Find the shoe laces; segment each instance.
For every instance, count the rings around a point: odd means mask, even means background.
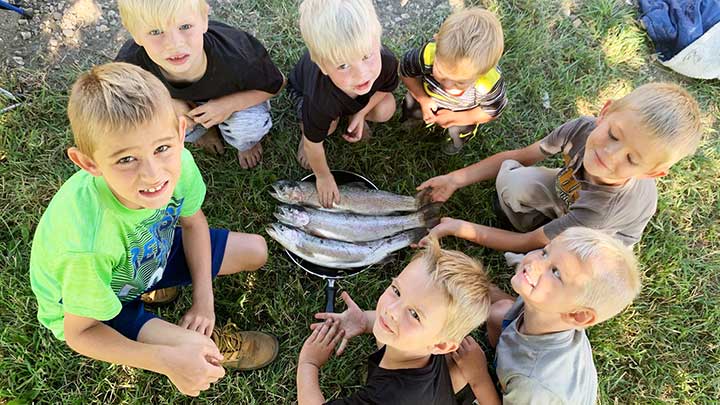
[[[213,330],[212,339],[223,356],[225,361],[230,361],[238,359],[244,351],[249,349],[243,340],[242,336],[236,324],[229,322],[220,329],[216,328]]]

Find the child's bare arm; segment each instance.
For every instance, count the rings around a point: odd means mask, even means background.
[[[422,79],[419,77],[411,77],[399,76],[413,97],[420,105],[423,116],[423,121],[427,124],[434,123],[436,118],[435,113],[437,106],[433,100],[425,91],[422,85]]]
[[[485,354],[482,349],[471,336],[467,336],[461,343],[457,351],[450,354],[452,362],[449,362],[451,370],[451,378],[453,381],[453,386],[461,389],[465,384],[469,384],[473,393],[479,404],[484,405],[500,405],[501,402],[487,368],[487,360]],[[457,380],[463,380],[459,385]]]
[[[66,342],[74,351],[91,358],[115,364],[120,364],[152,371],[166,375],[177,388],[186,395],[197,396],[201,390],[207,389],[209,385],[224,376],[224,369],[216,364],[223,359],[216,346],[208,339],[208,344],[193,343],[184,345],[172,346],[142,343],[128,339],[107,325],[94,319],[65,313],[64,320],[64,330]]]
[[[483,181],[496,178],[502,164],[506,160],[512,159],[517,161],[526,166],[530,166],[544,159],[545,155],[540,148],[540,141],[535,143],[524,148],[501,152],[491,156],[467,167],[451,172],[445,175],[434,177],[422,183],[417,189],[421,190],[432,186],[432,197],[434,201],[446,201],[457,189]]]
[[[542,227],[530,232],[524,233],[514,232],[491,227],[451,218],[443,218],[440,223],[429,232],[439,238],[446,236],[453,236],[468,240],[483,246],[496,250],[516,252],[526,252],[543,247],[550,241],[545,234]]]
[[[316,185],[320,201],[323,206],[327,208],[332,207],[333,203],[340,201],[340,196],[338,188],[327,162],[324,149],[323,142],[310,142],[303,134],[303,148],[309,164],[313,171],[316,177]]]
[[[182,229],[183,248],[192,280],[193,290],[192,294],[193,298],[191,307],[179,322],[179,326],[210,336],[213,329],[215,320],[214,307],[214,300],[212,288],[211,261],[211,247],[208,223],[202,210],[198,210],[194,215],[187,217],[181,217],[180,222]]]
[[[283,83],[276,93],[271,93],[260,90],[249,90],[232,93],[209,101],[191,110],[187,113],[195,122],[200,124],[207,128],[220,124],[229,118],[232,113],[243,110],[261,103],[269,99],[279,93],[284,87],[287,81],[283,76]]]
[[[334,348],[342,338],[344,334],[344,330],[340,328],[338,324],[331,321],[326,321],[319,327],[314,329],[311,334],[306,340],[299,354],[297,374],[298,401],[299,405],[318,405],[324,403],[325,399],[319,385],[319,370],[328,360]]]
[[[359,335],[372,333],[373,325],[375,321],[375,311],[362,311],[345,290],[341,295],[341,299],[346,303],[347,309],[341,313],[328,313],[324,312],[315,314],[315,318],[323,321],[323,322],[311,324],[310,327],[313,330],[322,326],[328,320],[335,322],[344,332],[344,336],[336,351],[336,355],[341,355],[346,347],[349,340],[354,337]]]

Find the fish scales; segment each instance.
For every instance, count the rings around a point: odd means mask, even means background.
[[[429,228],[437,224],[439,220],[439,204],[431,204],[413,214],[393,216],[374,216],[343,213],[325,211],[293,205],[279,205],[274,216],[281,222],[320,237],[349,242],[365,242],[384,238],[406,230],[417,228]]]
[[[315,264],[331,268],[351,268],[362,267],[382,261],[391,253],[408,246],[418,241],[428,232],[424,229],[416,229],[405,231],[393,236],[369,242],[357,243],[352,243],[320,238],[306,233],[298,229],[278,223],[274,223],[266,229],[268,234],[285,248],[306,260]]]
[[[335,211],[352,212],[367,215],[381,215],[399,212],[414,212],[429,202],[429,192],[421,192],[416,197],[400,195],[384,191],[349,185],[340,185],[338,189],[340,194],[340,202],[334,204],[332,208],[326,210]],[[274,191],[270,194],[278,200],[287,204],[297,204],[324,209],[319,201],[318,194],[314,183],[282,180],[272,184]]]

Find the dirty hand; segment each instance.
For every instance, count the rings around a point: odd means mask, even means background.
[[[300,352],[298,360],[298,365],[305,363],[313,365],[319,369],[327,362],[335,347],[341,340],[345,332],[339,326],[339,325],[331,320],[328,320],[319,327],[314,329],[311,334],[306,340]]]
[[[361,334],[368,333],[367,328],[367,319],[364,312],[352,299],[347,292],[342,292],[341,299],[347,304],[347,309],[340,314],[334,313],[316,313],[314,318],[326,321],[333,321],[345,333],[336,351],[336,355],[341,355],[344,351],[350,339]],[[314,330],[323,326],[325,322],[310,324],[310,329]]]
[[[487,360],[484,351],[474,339],[470,336],[466,336],[461,343],[457,350],[451,354],[452,358],[465,378],[470,383],[475,383],[483,379],[487,373]]]
[[[427,188],[431,188],[431,197],[433,202],[444,202],[448,200],[459,187],[454,181],[451,176],[446,174],[446,175],[437,176],[427,180],[420,184],[416,189],[420,191]]]

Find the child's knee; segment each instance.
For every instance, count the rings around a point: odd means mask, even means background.
[[[249,235],[248,246],[253,251],[252,259],[248,260],[247,267],[247,271],[255,271],[259,269],[265,265],[267,261],[268,257],[268,250],[267,243],[264,237],[257,234]]]
[[[390,120],[394,114],[396,110],[396,105],[395,100],[392,94],[388,93],[384,97],[371,111],[368,115],[367,120],[375,122],[386,122]]]

